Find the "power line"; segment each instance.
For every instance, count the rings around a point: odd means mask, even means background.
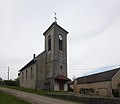
[[[111,68],[114,67],[120,67],[120,64],[118,65],[107,66],[97,67],[89,68],[85,68],[81,69],[83,68],[77,69],[68,69],[71,70],[85,70],[98,69],[109,69],[111,66]]]

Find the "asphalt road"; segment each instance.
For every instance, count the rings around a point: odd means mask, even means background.
[[[0,87],[0,90],[6,93],[17,97],[18,98],[22,99],[30,103],[35,104],[77,104],[79,103],[70,102],[58,99],[51,98],[38,95],[34,94],[21,91],[7,88]]]

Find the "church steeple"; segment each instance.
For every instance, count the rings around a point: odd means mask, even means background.
[[[63,43],[68,40],[64,39],[67,35],[69,33],[67,31],[60,26],[55,22],[54,21],[51,25],[43,34],[45,37],[45,50],[49,51],[52,50],[53,50],[54,46],[54,45],[58,43],[59,42],[57,42],[59,38],[61,40],[62,38],[64,42]],[[62,44],[61,41],[60,44]]]
[[[55,18],[55,22],[51,23],[53,24],[42,34],[45,36],[45,49],[47,57],[47,73],[46,75],[48,79],[52,78],[54,79],[57,77],[55,76],[62,75],[66,77],[67,77],[67,36],[68,32],[60,26],[57,23],[56,19]]]

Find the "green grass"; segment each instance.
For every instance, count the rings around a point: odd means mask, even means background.
[[[26,88],[19,87],[13,86],[4,86],[4,87],[18,90],[22,91],[36,94],[44,96],[47,96],[44,94],[48,93],[51,94],[49,93],[56,94],[67,94],[67,92],[56,92],[45,90],[37,90]]]
[[[0,104],[31,104],[29,103],[28,103],[13,96],[6,94],[1,91],[0,92]]]

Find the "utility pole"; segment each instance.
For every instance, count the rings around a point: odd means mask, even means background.
[[[8,82],[9,80],[9,66],[8,68]]]

